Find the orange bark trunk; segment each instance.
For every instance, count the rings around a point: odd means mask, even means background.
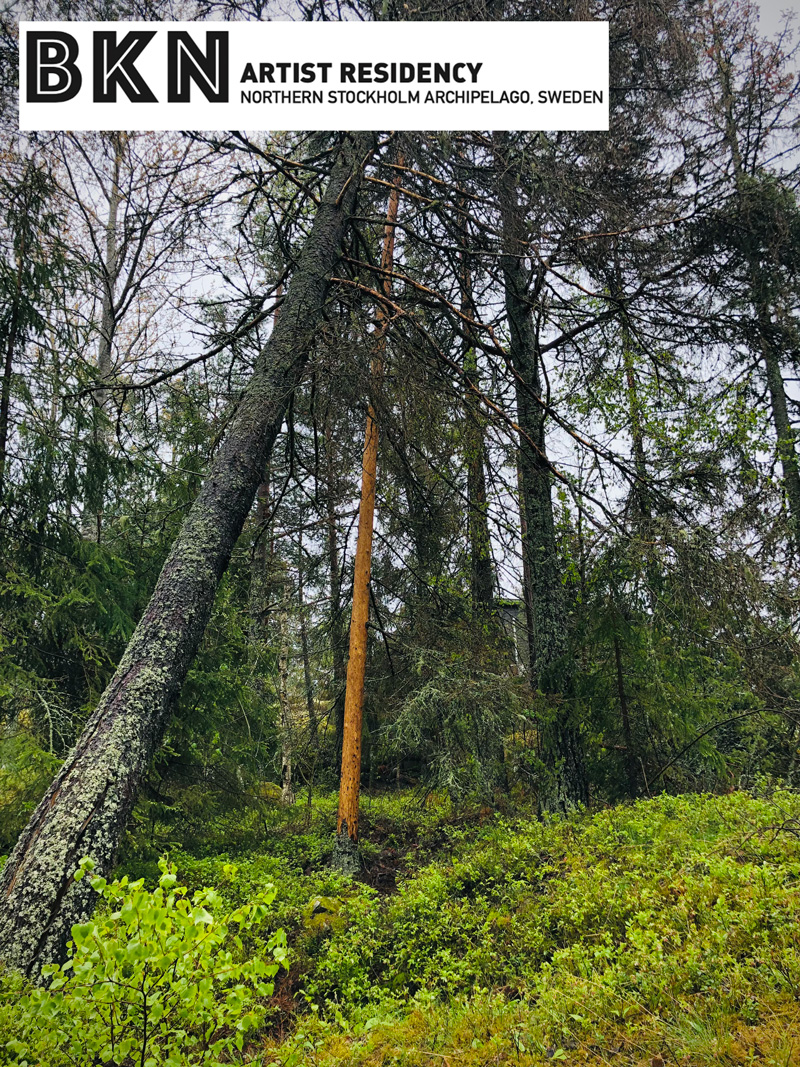
[[[362,464],[362,477],[349,644],[349,658],[347,666],[341,774],[336,834],[342,838],[345,834],[354,845],[358,839],[358,829],[364,684],[366,667],[370,584],[379,431],[375,407],[369,404]],[[388,298],[391,291],[391,271],[393,267],[395,231],[399,201],[400,174],[398,171],[389,200],[381,259],[383,291]],[[388,321],[386,309],[379,304],[377,315],[379,329],[371,371],[374,385],[379,388],[383,375],[383,359]]]

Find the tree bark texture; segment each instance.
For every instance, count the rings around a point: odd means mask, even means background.
[[[170,714],[210,616],[217,587],[248,514],[291,395],[300,380],[320,322],[331,275],[339,259],[342,240],[354,206],[360,174],[375,141],[372,134],[346,135],[295,271],[279,319],[232,416],[230,425],[162,570],[153,595],[136,628],[114,676],[76,744],[21,835],[0,879],[0,955],[7,964],[37,975],[42,964],[63,957],[72,926],[90,913],[94,902],[86,881],[72,878],[80,858],[90,856],[101,873],[108,873],[143,777],[162,738]]]
[[[569,655],[566,599],[559,560],[551,495],[552,474],[546,451],[544,409],[541,402],[540,355],[530,292],[532,279],[523,263],[527,250],[517,198],[515,169],[508,159],[508,136],[495,134],[498,197],[501,214],[503,247],[501,259],[510,336],[510,357],[517,384],[518,422],[521,430],[519,464],[524,514],[523,555],[528,564],[523,576],[530,581],[531,624],[529,635],[532,683],[553,698],[549,720],[542,723],[542,750],[552,777],[552,788],[543,791],[542,799],[546,808],[565,811],[589,800],[579,731],[570,721],[570,699],[575,668]]]
[[[375,407],[369,404],[362,464],[362,478],[349,643],[339,802],[337,818],[337,846],[333,862],[345,869],[352,869],[357,860],[354,849],[358,840],[358,828],[363,718],[363,699],[366,664],[370,596],[369,592],[373,535],[379,431]],[[400,180],[399,171],[389,199],[381,260],[383,290],[387,298],[391,291],[391,275],[394,259],[395,227],[398,213]],[[383,361],[388,321],[383,305],[378,305],[378,335],[372,367],[373,382],[379,387],[383,376]]]

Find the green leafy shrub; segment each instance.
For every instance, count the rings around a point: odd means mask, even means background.
[[[323,1003],[360,1004],[425,990],[451,995],[507,986],[542,1003],[564,999],[567,987],[580,990],[570,1011],[578,1016],[589,985],[610,1011],[632,995],[650,1011],[661,1011],[681,997],[723,990],[737,1012],[755,997],[800,994],[800,970],[796,964],[797,888],[800,875],[800,796],[779,790],[767,801],[743,793],[722,797],[665,797],[547,824],[496,816],[482,828],[447,830],[449,861],[439,858],[400,882],[397,893],[384,900],[362,894],[347,901],[342,911],[348,925],[332,934],[303,985],[308,995]]]
[[[213,912],[222,900],[214,889],[202,889],[192,893],[178,883],[175,866],[162,859],[159,886],[148,892],[141,880],[130,883],[127,878],[110,882],[92,873],[93,863],[85,858],[75,878],[88,877],[107,905],[93,920],[74,926],[71,957],[62,965],[48,965],[42,972],[49,985],[22,995],[8,1016],[15,1034],[6,1044],[7,1062],[25,1065],[109,1064],[115,1067],[216,1067],[243,1049],[246,1038],[260,1025],[266,1011],[262,1000],[274,992],[273,979],[285,957],[285,937],[281,929],[267,941],[267,951],[245,958],[242,938],[254,934],[267,918],[276,890],[266,885],[254,900],[216,918]]]
[[[796,1065],[800,1014],[800,793],[763,781],[757,794],[667,796],[561,820],[537,822],[523,812],[514,817],[490,815],[440,826],[435,847],[399,880],[397,892],[381,896],[370,891],[349,895],[341,910],[347,924],[334,929],[300,976],[315,1017],[301,1020],[305,1052],[276,1044],[274,1064],[363,1067],[397,1064],[419,1067],[451,1057],[463,1067],[509,1062],[528,1067],[561,1061],[573,1065],[612,1062],[628,1067],[661,1060],[698,1067]]]

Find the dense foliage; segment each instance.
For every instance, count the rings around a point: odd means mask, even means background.
[[[422,1064],[433,1054],[465,1058],[467,1063],[563,1061],[641,1063],[646,1054],[694,1064],[792,1064],[800,990],[798,915],[800,799],[764,779],[754,792],[657,798],[563,821],[537,822],[528,810],[455,809],[445,794],[422,804],[409,792],[367,803],[365,880],[346,880],[327,870],[333,797],[317,797],[306,821],[286,822],[243,851],[206,857],[174,851],[170,864],[136,861],[146,882],[122,879],[99,886],[105,901],[95,921],[75,928],[75,949],[68,965],[49,969],[50,988],[26,991],[13,976],[3,982],[0,1019],[8,1038],[2,1063],[41,1063],[137,1063]],[[147,1058],[141,1059],[145,1004],[149,1013]]]
[[[428,132],[349,134],[19,133],[4,95],[0,110],[0,853],[9,854],[0,901],[0,954],[7,952],[19,895],[33,901],[28,849],[61,887],[29,910],[45,927],[29,939],[32,985],[5,975],[0,1062],[37,1064],[378,1063],[587,1061],[794,1064],[798,1052],[781,1034],[798,1026],[797,904],[800,746],[800,255],[799,80],[792,18],[766,37],[749,1],[469,0],[446,17],[608,19],[612,89],[608,132]],[[196,629],[141,702],[118,700],[120,750],[100,749],[116,697],[153,647]],[[291,17],[432,20],[444,13],[419,3],[301,0]],[[362,831],[352,879],[331,868],[336,787],[348,777]],[[240,517],[214,567],[182,537],[224,523],[201,512],[210,495],[234,485]],[[35,18],[175,18],[173,6],[46,1]],[[249,389],[267,396],[274,423],[252,429],[263,461],[220,464],[250,416]],[[152,618],[158,581],[180,570],[198,577],[192,602],[161,603],[154,640],[135,644],[136,627]],[[186,1],[181,18],[264,18],[285,14],[277,4]],[[366,681],[347,735],[345,711],[351,636],[366,642]],[[314,277],[304,252],[335,217],[324,278]],[[67,795],[92,809],[58,838]],[[45,937],[68,897],[75,907],[56,948]],[[366,568],[355,561],[367,510],[375,532]],[[17,25],[2,16],[0,48],[14,53]],[[361,759],[342,769],[344,741],[361,743]],[[272,375],[277,336],[292,372]],[[376,476],[375,506],[359,495]],[[104,847],[83,848],[87,826]],[[105,815],[123,797],[124,817]]]

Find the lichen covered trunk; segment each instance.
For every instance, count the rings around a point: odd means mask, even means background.
[[[75,882],[72,876],[82,856],[91,856],[100,872],[108,873],[141,781],[160,742],[172,708],[205,629],[217,588],[254,498],[293,389],[297,385],[321,319],[329,278],[337,262],[363,164],[373,142],[372,134],[347,135],[297,265],[278,323],[259,359],[197,497],[165,563],[154,592],[111,681],[77,743],[29,821],[5,867],[0,882],[0,957],[8,964],[37,975],[42,964],[63,957],[72,926],[90,912],[94,902],[86,880]]]

